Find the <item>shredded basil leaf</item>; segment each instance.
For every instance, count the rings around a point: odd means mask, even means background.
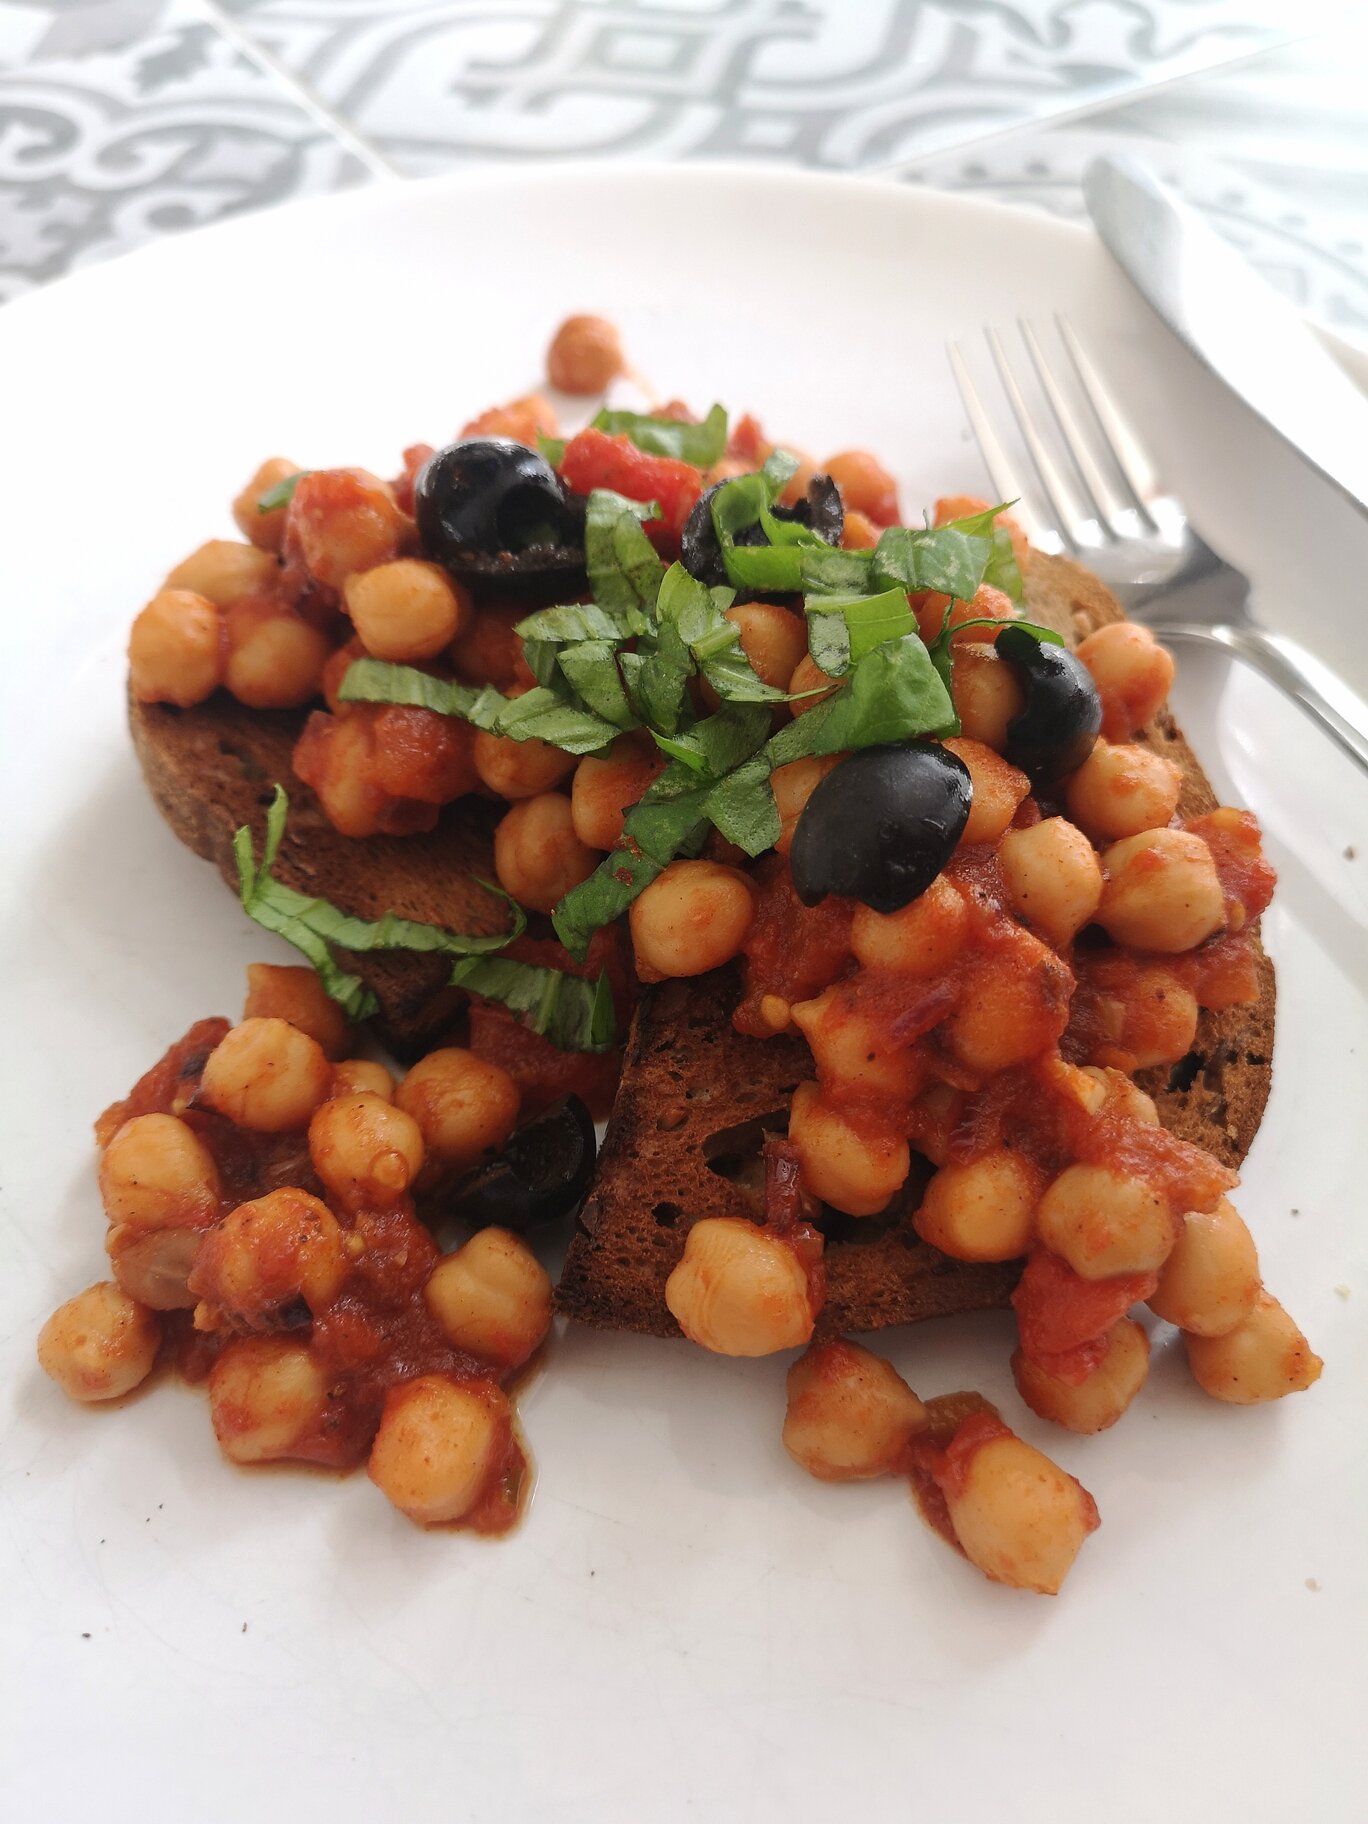
[[[916,627],[905,589],[895,587],[875,595],[814,595],[804,601],[809,614],[809,642],[815,662],[830,675],[839,676],[877,646],[904,636]],[[838,621],[844,628],[844,639],[833,624]],[[838,661],[834,666],[824,662],[824,657]]]
[[[712,788],[705,801],[706,815],[721,834],[754,858],[774,846],[780,834],[780,818],[770,784],[771,764],[766,755],[758,752],[735,768]]]
[[[807,625],[809,654],[818,668],[830,677],[840,678],[849,670],[851,659],[851,644],[850,631],[845,616],[839,612],[809,611]]]
[[[558,470],[565,457],[566,439],[545,436],[538,431],[535,435],[535,448],[551,468]]]
[[[672,737],[652,731],[656,743],[662,750],[694,771],[719,781],[762,747],[770,731],[770,713],[762,704],[737,704],[699,721],[683,732]]]
[[[588,640],[620,640],[627,637],[623,627],[616,618],[594,603],[553,606],[533,613],[515,625],[514,632],[524,640],[539,640],[562,644]]]
[[[912,633],[875,647],[853,667],[842,687],[777,732],[765,750],[775,768],[798,758],[835,753],[928,735],[937,736],[954,732],[956,720],[948,690],[932,664],[929,652],[918,636]]]
[[[728,416],[721,404],[714,404],[702,423],[687,423],[624,410],[601,409],[592,421],[592,426],[609,434],[625,434],[636,447],[648,453],[680,460],[700,469],[710,468],[719,461],[727,446]]]
[[[299,483],[309,471],[303,470],[286,477],[259,496],[255,508],[260,515],[268,514],[289,504]]]
[[[581,755],[603,749],[620,731],[620,727],[569,701],[552,689],[540,685],[517,698],[508,698],[489,686],[477,687],[437,678],[416,668],[366,658],[351,663],[337,692],[341,700],[390,703],[424,708],[438,714],[462,719],[481,729],[517,740],[541,739],[571,754]]]
[[[598,1053],[611,1049],[616,1040],[616,1021],[612,995],[605,971],[593,982],[565,972],[506,957],[472,957],[454,965],[450,981],[468,992],[498,1002],[523,1018],[520,1022],[562,1051]]]
[[[487,887],[512,907],[513,927],[503,934],[479,935],[453,933],[436,926],[388,914],[376,922],[350,917],[324,899],[308,896],[274,879],[271,873],[283,835],[288,809],[288,796],[278,783],[268,811],[262,861],[256,864],[250,826],[244,824],[235,831],[233,846],[241,903],[252,920],[291,943],[314,966],[326,991],[354,1021],[369,1018],[378,1011],[378,1001],[359,977],[343,972],[330,951],[333,944],[352,951],[399,950],[474,959],[502,949],[527,927],[522,910],[497,888]]]
[[[771,513],[772,503],[798,465],[783,452],[774,452],[760,471],[731,479],[716,490],[710,503],[713,525],[729,580],[738,586],[783,593],[802,587],[802,551],[824,544],[815,532],[795,520],[780,520]],[[758,525],[768,543],[757,545],[738,545],[736,536]]]
[[[587,709],[621,731],[636,727],[637,719],[618,668],[618,648],[607,640],[587,640],[557,648],[559,670]]]
[[[596,489],[590,493],[586,513],[585,542],[586,569],[593,597],[598,606],[616,619],[627,634],[636,635],[650,631],[655,600],[666,569],[641,527],[643,519],[660,517],[657,504],[631,501],[610,490]]]

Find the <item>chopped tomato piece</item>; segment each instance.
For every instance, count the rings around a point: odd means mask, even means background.
[[[568,440],[559,472],[567,485],[577,493],[587,493],[595,488],[611,489],[635,501],[656,501],[661,511],[660,530],[671,542],[677,542],[689,514],[702,491],[702,474],[689,463],[640,451],[625,435],[612,435],[589,426]]]
[[[1035,1248],[1030,1255],[1023,1275],[1012,1295],[1023,1354],[1052,1372],[1060,1371],[1052,1359],[1071,1353],[1104,1333],[1135,1304],[1149,1297],[1159,1281],[1154,1273],[1141,1273],[1094,1281],[1083,1279],[1056,1255],[1044,1248]]]

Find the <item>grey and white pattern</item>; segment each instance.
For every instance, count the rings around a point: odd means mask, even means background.
[[[0,298],[175,228],[385,175],[416,175],[493,162],[531,165],[548,155],[643,159],[728,157],[877,171],[1077,216],[1080,172],[1094,151],[1125,144],[1148,155],[1308,311],[1350,330],[1368,325],[1368,142],[1362,131],[1363,66],[1342,32],[1310,47],[1287,49],[1290,10],[1282,0],[0,0]]]
[[[157,29],[111,49],[100,35],[80,41],[91,47],[0,72],[0,300],[57,274],[164,234],[288,198],[331,190],[358,180],[363,172],[349,151],[317,126],[303,109],[244,58],[191,0],[158,6]],[[87,24],[101,35],[117,22],[111,4],[85,7]],[[54,20],[49,43],[74,45],[73,15]],[[132,17],[131,0],[123,0],[123,16]]]

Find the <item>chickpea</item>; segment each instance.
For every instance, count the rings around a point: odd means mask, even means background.
[[[1093,1280],[1157,1271],[1175,1244],[1176,1224],[1167,1202],[1140,1179],[1124,1176],[1101,1165],[1074,1163],[1061,1172],[1042,1196],[1036,1215],[1037,1237],[1083,1278]]]
[[[1176,813],[1183,779],[1178,765],[1143,746],[1127,742],[1112,744],[1099,738],[1088,758],[1070,777],[1064,790],[1070,815],[1097,841],[1113,841],[1169,825]]]
[[[1194,994],[1168,969],[1156,965],[1139,971],[1133,991],[1126,999],[1121,1044],[1131,1055],[1135,1069],[1176,1062],[1190,1052],[1195,1039],[1199,1007]]]
[[[863,515],[880,528],[896,524],[899,518],[896,484],[891,474],[869,453],[859,450],[847,450],[834,455],[822,466],[840,491],[846,509]]]
[[[279,578],[279,567],[272,553],[256,549],[253,545],[226,540],[210,540],[199,547],[169,573],[163,586],[166,591],[191,591],[221,609],[240,599],[269,592]]]
[[[969,1162],[942,1164],[928,1183],[912,1223],[923,1240],[955,1259],[979,1262],[1012,1260],[1024,1254],[1030,1241],[1041,1176],[1029,1162],[1006,1149],[997,1149]]]
[[[918,1152],[938,1167],[948,1161],[951,1140],[963,1110],[965,1093],[947,1083],[933,1080],[915,1099],[909,1112],[909,1137]]]
[[[467,723],[415,706],[389,705],[372,711],[373,746],[370,767],[373,783],[392,798],[413,800],[422,805],[437,806],[450,802],[477,788],[474,758],[475,730]],[[405,827],[431,827],[433,820]]]
[[[748,878],[736,870],[707,860],[678,860],[670,863],[631,905],[629,919],[637,972],[644,981],[703,974],[729,961],[742,947],[754,916],[754,894]]]
[[[308,719],[293,752],[292,769],[303,782],[313,788],[331,825],[341,835],[357,839],[379,833],[385,826],[386,795],[374,778],[376,759],[373,721],[369,714],[351,713],[342,718],[315,711]]]
[[[620,338],[615,326],[603,318],[591,315],[578,315],[567,318],[556,330],[547,352],[546,367],[548,383],[557,390],[574,395],[591,395],[603,392],[612,380],[624,371],[625,363]]]
[[[775,846],[780,855],[788,856],[798,820],[816,787],[839,762],[841,756],[829,755],[804,758],[781,766],[771,774],[770,785],[780,819],[781,832]]]
[[[243,1019],[281,1019],[315,1040],[328,1058],[336,1060],[344,1055],[351,1038],[350,1022],[339,1004],[327,994],[316,972],[309,966],[250,964],[247,968],[247,992],[243,1012]]]
[[[983,650],[984,634],[982,627],[973,624],[986,620],[1006,622],[1016,619],[1017,611],[1010,597],[1005,592],[984,583],[970,600],[954,600],[936,592],[919,592],[910,597],[922,638],[929,644],[939,636],[944,625],[951,630],[950,644],[956,656],[952,676],[952,700],[954,673],[958,671],[961,653],[976,647]]]
[[[491,1226],[477,1232],[461,1248],[439,1261],[429,1276],[423,1295],[428,1307],[453,1345],[503,1370],[515,1368],[530,1357],[548,1333],[552,1316],[552,1290],[550,1277],[527,1245],[516,1234]]]
[[[528,799],[549,791],[577,769],[575,756],[537,738],[520,741],[477,729],[473,742],[474,765],[480,780],[490,791],[509,801]]]
[[[1222,1198],[1211,1212],[1188,1212],[1176,1243],[1162,1269],[1156,1291],[1148,1302],[1154,1314],[1190,1333],[1205,1337],[1225,1337],[1253,1313],[1262,1285],[1256,1248],[1249,1230],[1228,1199]]]
[[[286,538],[289,545],[297,549],[312,579],[327,587],[341,590],[350,574],[386,564],[396,556],[406,523],[387,484],[362,469],[317,470],[301,477],[287,510]]]
[[[111,1282],[99,1282],[62,1304],[43,1325],[36,1344],[40,1368],[73,1400],[93,1403],[119,1398],[141,1383],[153,1368],[160,1341],[160,1328],[156,1316]]]
[[[594,871],[600,857],[579,840],[575,832],[570,798],[548,791],[515,803],[498,824],[494,837],[495,868],[499,884],[519,903],[534,911],[550,914],[561,899]]]
[[[1061,817],[1050,817],[1029,828],[1004,832],[997,851],[1009,900],[1015,910],[1057,948],[1064,949],[1081,927],[1091,921],[1100,903],[1103,887],[1101,866],[1091,844],[1081,831]]]
[[[1319,1379],[1323,1364],[1281,1304],[1265,1291],[1261,1290],[1249,1315],[1223,1336],[1204,1336],[1184,1332],[1184,1343],[1190,1370],[1205,1393],[1227,1403],[1247,1405],[1268,1402],[1308,1388]]]
[[[347,1273],[347,1260],[340,1225],[325,1204],[305,1191],[287,1186],[240,1205],[203,1238],[189,1283],[208,1315],[220,1315],[235,1323],[258,1326],[301,1297],[315,1316],[332,1302]]]
[[[416,1121],[382,1098],[363,1091],[345,1096],[331,1095],[314,1113],[309,1126],[310,1159],[322,1183],[349,1209],[385,1207],[404,1195],[423,1162],[423,1140]]]
[[[1028,932],[1018,929],[1003,937],[966,972],[958,1006],[944,1029],[956,1056],[973,1070],[988,1075],[1027,1062],[1054,1047],[1068,1022],[1072,978],[1067,968],[1045,944]]]
[[[325,635],[290,609],[271,599],[245,598],[226,607],[223,617],[227,647],[224,683],[233,696],[248,707],[264,709],[298,707],[321,692],[324,665],[332,649]]]
[[[505,1395],[492,1382],[461,1383],[441,1374],[420,1376],[389,1389],[368,1463],[368,1476],[394,1506],[419,1525],[455,1523],[471,1513],[501,1469],[511,1443],[511,1415]]]
[[[130,631],[128,650],[130,686],[139,702],[169,702],[185,709],[207,699],[224,679],[224,629],[217,607],[203,596],[187,590],[162,589],[137,615]]]
[[[1109,740],[1122,740],[1152,720],[1166,700],[1175,673],[1174,661],[1168,651],[1158,644],[1150,630],[1126,620],[1097,629],[1078,644],[1077,655],[1090,672],[1101,699],[1103,711],[1102,734]]]
[[[905,1100],[916,1091],[919,1072],[907,1046],[889,1046],[886,1021],[871,1014],[851,994],[846,983],[836,983],[812,1000],[792,1004],[788,1015],[807,1040],[822,1080],[843,1088],[854,1088]]]
[[[1225,921],[1224,898],[1210,850],[1201,837],[1182,830],[1148,830],[1110,845],[1101,859],[1107,877],[1097,919],[1116,943],[1167,954],[1189,951],[1222,928]]]
[[[497,605],[486,603],[478,608],[468,626],[463,628],[452,646],[451,658],[458,677],[465,682],[478,685],[492,684],[503,691],[518,682],[529,688],[534,680],[522,657],[522,642],[513,629],[526,615],[526,605],[510,603]]]
[[[1094,1504],[1075,1479],[1044,1455],[1015,1436],[995,1436],[973,1452],[960,1488],[946,1497],[953,1530],[968,1559],[991,1580],[1045,1594],[1058,1592],[1083,1542],[1097,1524]]]
[[[905,1182],[911,1162],[907,1141],[895,1127],[880,1127],[866,1119],[857,1125],[849,1116],[823,1099],[816,1083],[800,1084],[793,1097],[788,1134],[798,1151],[803,1180],[809,1192],[847,1215],[866,1216],[880,1213]]]
[[[553,437],[558,433],[555,411],[542,395],[532,393],[487,409],[462,427],[458,434],[459,440],[474,437],[501,437],[535,447],[538,436]]]
[[[809,655],[801,659],[788,681],[788,690],[794,700],[788,705],[793,716],[801,715],[841,687],[841,680],[830,678]]]
[[[462,1170],[478,1163],[487,1154],[502,1146],[514,1129],[519,1109],[519,1093],[512,1079],[500,1067],[465,1050],[450,1048],[431,1052],[412,1067],[395,1090],[395,1104],[416,1121],[426,1148],[442,1166]]]
[[[1155,1101],[1120,1070],[1086,1065],[1078,1074],[1093,1081],[1100,1091],[1095,1102],[1090,1102],[1090,1112],[1096,1112],[1107,1102],[1111,1102],[1119,1113],[1145,1125],[1159,1125],[1159,1117]]]
[[[382,1065],[371,1060],[357,1058],[344,1060],[334,1066],[330,1095],[335,1097],[361,1093],[371,1094],[386,1102],[393,1102],[395,1093],[395,1081],[390,1072]]]
[[[314,1039],[278,1018],[246,1019],[230,1031],[208,1057],[201,1080],[200,1099],[239,1126],[255,1131],[281,1132],[306,1126],[315,1108],[329,1093],[332,1072],[322,1049]]]
[[[1018,1391],[1028,1407],[1039,1416],[1078,1434],[1092,1434],[1113,1426],[1127,1409],[1147,1377],[1149,1362],[1149,1341],[1141,1325],[1125,1317],[1113,1324],[1107,1334],[1107,1352],[1081,1383],[1072,1384],[1048,1373],[1018,1350],[1012,1357],[1012,1368]]]
[[[354,637],[333,650],[325,662],[321,676],[320,690],[328,709],[334,717],[346,717],[356,714],[359,707],[366,714],[364,707],[342,698],[339,693],[352,664],[366,655],[360,640]]]
[[[966,636],[956,636],[963,642],[956,651],[952,672],[952,700],[961,723],[961,734],[1001,752],[1005,746],[1007,725],[1024,709],[1025,698],[1023,689],[1011,667],[999,658],[994,647]]]
[[[217,1168],[209,1151],[188,1124],[170,1114],[150,1114],[132,1118],[119,1128],[102,1154],[99,1165],[100,1192],[105,1212],[111,1224],[126,1224],[142,1230],[173,1228],[200,1229],[217,1217],[221,1192]]]
[[[260,499],[290,477],[300,472],[298,466],[286,458],[269,458],[261,464],[232,503],[232,515],[239,530],[250,543],[261,550],[274,553],[279,552],[285,528],[286,507],[282,505],[264,513],[259,510]]]
[[[578,840],[590,849],[611,851],[621,839],[625,812],[638,801],[665,765],[665,757],[649,738],[633,732],[616,738],[605,755],[583,757],[575,769],[571,789],[572,824]]]
[[[1008,827],[1030,789],[1029,779],[984,743],[955,736],[942,743],[946,749],[957,756],[969,770],[973,794],[968,818],[960,840],[963,844],[995,843]]]
[[[161,1311],[191,1308],[197,1301],[187,1286],[205,1230],[179,1227],[148,1230],[132,1222],[113,1223],[107,1232],[105,1245],[115,1279],[125,1293],[150,1310]]]
[[[232,1462],[248,1465],[291,1457],[299,1444],[319,1427],[327,1408],[327,1384],[322,1368],[304,1343],[273,1336],[256,1336],[231,1341],[217,1359],[207,1379],[211,1420],[221,1451]]]
[[[665,1303],[687,1338],[713,1353],[751,1358],[806,1343],[811,1336],[815,1319],[806,1269],[793,1248],[785,1240],[741,1218],[704,1218],[688,1231],[683,1256],[666,1281]]]
[[[864,513],[854,509],[847,509],[844,514],[841,538],[841,548],[847,550],[871,549],[877,544],[881,529],[875,522]]]
[[[741,603],[725,611],[725,618],[739,629],[741,650],[761,681],[777,689],[786,689],[794,672],[807,652],[807,629],[800,616],[779,605],[759,603]]]
[[[468,592],[456,585],[438,565],[410,558],[400,558],[348,576],[343,591],[346,610],[366,651],[380,660],[413,664],[436,657],[469,625],[474,612]]]
[[[942,973],[960,951],[968,926],[968,906],[957,888],[943,876],[938,876],[922,894],[894,913],[883,915],[864,905],[856,905],[852,926],[852,951],[859,962],[867,967],[887,969],[914,976],[928,976]]]
[[[926,1407],[886,1360],[842,1338],[813,1345],[791,1366],[787,1378],[787,1410],[781,1438],[787,1451],[810,1475],[826,1481],[864,1480],[897,1470],[909,1437],[926,1427]]]

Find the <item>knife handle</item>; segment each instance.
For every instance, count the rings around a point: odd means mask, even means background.
[[[1257,627],[1148,622],[1155,634],[1163,638],[1195,640],[1219,646],[1253,666],[1294,701],[1364,770],[1368,773],[1368,704],[1321,661],[1292,639]]]

